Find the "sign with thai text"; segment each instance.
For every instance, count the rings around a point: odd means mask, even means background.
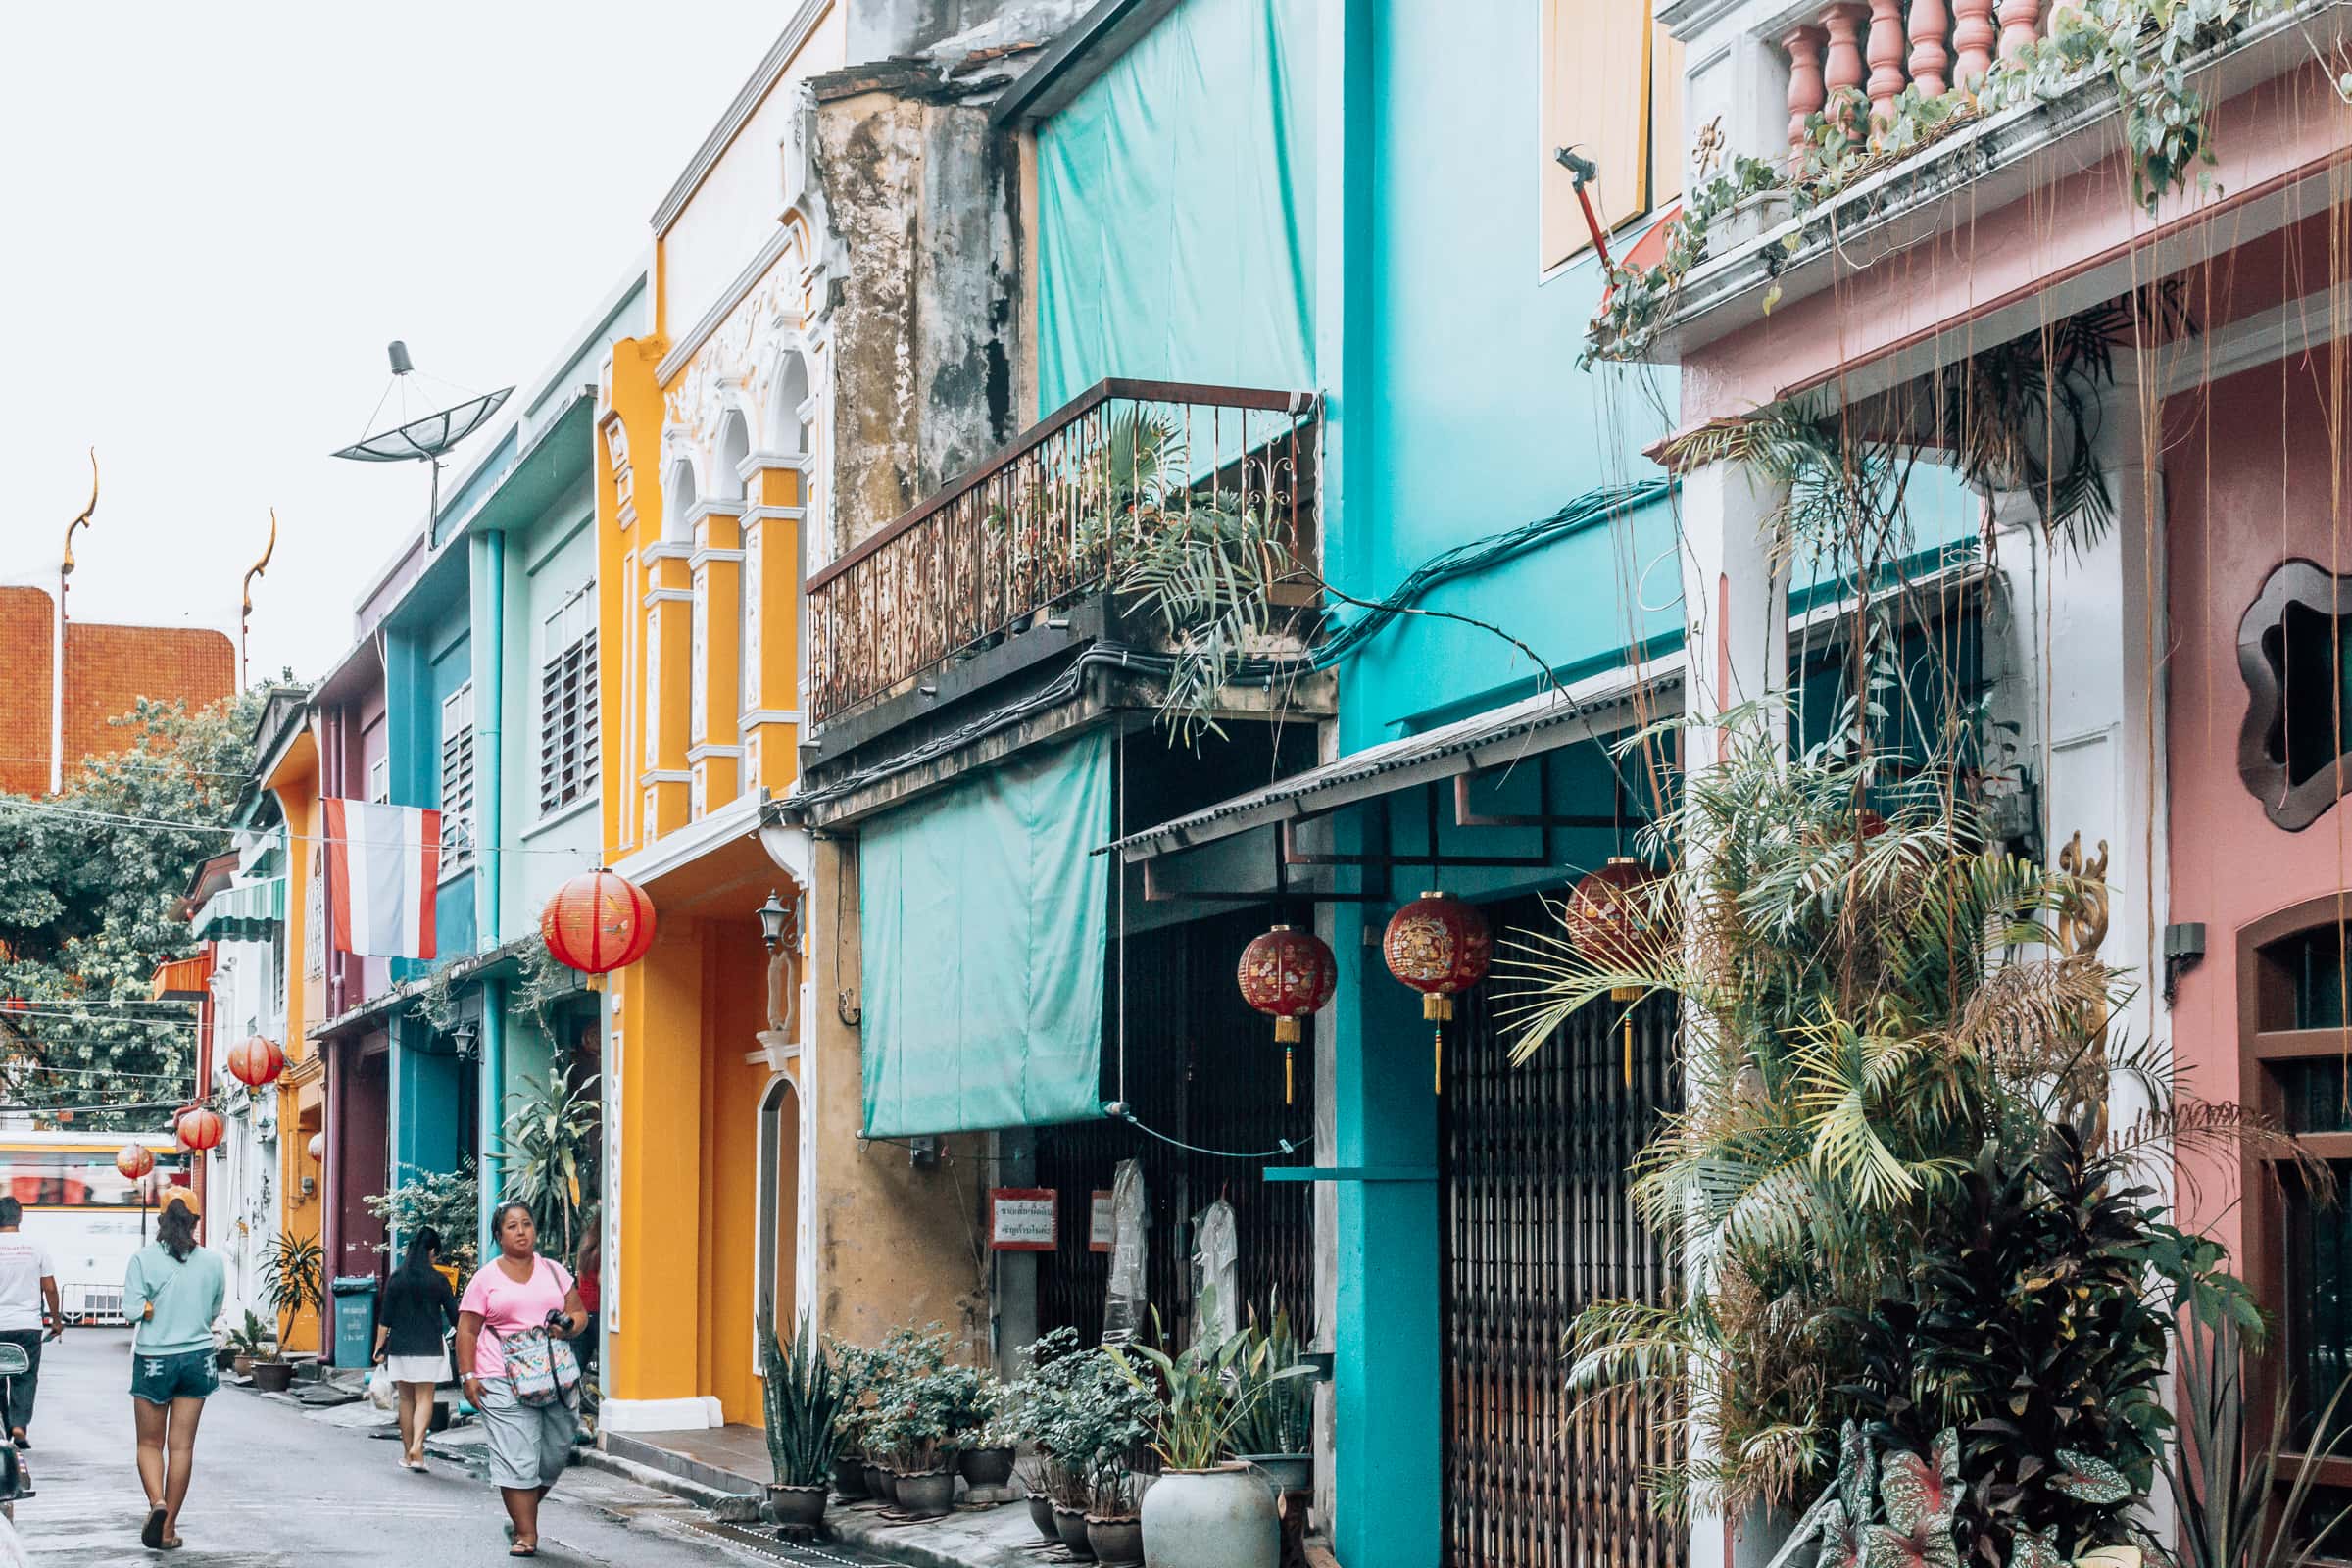
[[[995,1250],[1053,1251],[1057,1248],[1057,1190],[1044,1189],[998,1188],[990,1191],[990,1246]]]
[[[1102,1189],[1093,1191],[1090,1215],[1089,1248],[1090,1251],[1107,1253],[1113,1250],[1115,1235],[1115,1215],[1112,1190]]]

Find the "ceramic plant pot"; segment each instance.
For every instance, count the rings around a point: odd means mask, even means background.
[[[781,1526],[808,1528],[818,1525],[823,1517],[826,1501],[826,1488],[821,1485],[771,1485],[766,1488],[766,1515],[770,1522]]]
[[[973,1487],[1001,1487],[1010,1483],[1014,1465],[1014,1449],[1010,1446],[964,1449],[958,1457],[959,1470],[965,1481]]]
[[[1056,1526],[1054,1506],[1050,1497],[1043,1493],[1031,1492],[1027,1498],[1030,1515],[1035,1526],[1047,1543],[1059,1545],[1061,1538]]]
[[[1058,1536],[1064,1546],[1076,1557],[1092,1560],[1093,1551],[1087,1533],[1084,1511],[1055,1504],[1053,1513]]]
[[[232,1369],[237,1377],[250,1377],[256,1364],[255,1358],[249,1354],[240,1352],[235,1355],[232,1362]]]
[[[903,1513],[915,1518],[930,1518],[944,1516],[953,1510],[956,1474],[951,1468],[916,1474],[904,1474],[896,1477],[895,1490],[897,1507]]]
[[[1312,1490],[1312,1454],[1246,1454],[1238,1456],[1240,1461],[1257,1473],[1277,1497],[1292,1492],[1307,1492]]]
[[[862,1500],[869,1495],[866,1481],[866,1468],[861,1459],[845,1456],[835,1458],[833,1469],[833,1483],[835,1491],[846,1500]]]
[[[281,1393],[288,1391],[293,1380],[294,1368],[291,1362],[254,1362],[252,1373],[255,1388],[263,1392]]]
[[[1147,1568],[1279,1568],[1280,1525],[1272,1494],[1262,1479],[1246,1466],[1235,1462],[1210,1471],[1164,1471],[1143,1498],[1142,1517]]]
[[[1096,1558],[1104,1565],[1135,1565],[1144,1562],[1142,1522],[1139,1517],[1103,1518],[1090,1515],[1086,1517],[1087,1540]]]
[[[895,1502],[895,1493],[892,1474],[882,1466],[869,1462],[863,1465],[863,1475],[867,1496],[887,1506]]]

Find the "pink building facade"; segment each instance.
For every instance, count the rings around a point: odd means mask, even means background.
[[[2046,340],[2100,314],[2114,362],[2083,426],[2115,514],[2084,549],[2045,540],[2031,497],[1983,486],[1987,702],[2015,737],[2037,854],[2078,850],[2107,883],[2100,957],[2138,978],[2111,1038],[2168,1045],[2190,1092],[2266,1110],[2352,1175],[2345,927],[2352,911],[2352,113],[2327,65],[2352,32],[2352,5],[2304,0],[2264,8],[2188,61],[2187,78],[2206,100],[2212,165],[2147,207],[2138,202],[2116,91],[2098,73],[2013,108],[1961,115],[1911,153],[1885,151],[1835,190],[1755,197],[1717,221],[1638,358],[1676,368],[1685,433],[1798,406],[1936,447],[1973,358],[2033,333]],[[1687,146],[1788,165],[1807,121],[1851,88],[1856,114],[1884,126],[1904,87],[1942,95],[2063,23],[2031,0],[1809,5],[1672,0],[1658,15],[1686,47]],[[2283,1327],[2286,1373],[2326,1390],[2352,1369],[2352,1225],[2250,1160],[2225,1168],[2170,1167],[2177,1207],[2223,1242]],[[1775,684],[1784,593],[1755,536],[1779,498],[1759,472],[1726,460],[1684,471],[1685,589],[1697,710]],[[1692,1537],[1694,1566],[1741,1554],[1703,1526]],[[2032,437],[2059,466],[2068,430],[2052,420]],[[2324,1481],[2352,1484],[2352,1465],[2328,1460]]]

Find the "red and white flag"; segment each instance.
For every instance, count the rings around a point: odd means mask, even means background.
[[[333,943],[336,951],[365,956],[432,959],[436,955],[434,909],[441,851],[441,811],[327,797],[324,801]]]

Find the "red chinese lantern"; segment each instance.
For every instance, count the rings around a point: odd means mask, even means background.
[[[542,910],[541,933],[550,954],[561,963],[587,974],[602,974],[636,963],[650,950],[655,934],[655,909],[649,897],[632,883],[609,870],[601,869],[571,878],[559,888]]]
[[[197,1105],[184,1110],[177,1119],[175,1128],[179,1142],[184,1148],[199,1152],[208,1151],[220,1144],[224,1134],[224,1122],[218,1113],[205,1106]]]
[[[1327,1005],[1335,991],[1337,975],[1336,959],[1330,948],[1315,935],[1282,924],[1253,939],[1245,949],[1236,974],[1243,997],[1253,1008],[1276,1018],[1274,1037],[1284,1048],[1285,1104],[1294,1102],[1293,1050],[1301,1037],[1298,1019]]]
[[[257,1089],[277,1080],[287,1064],[282,1050],[274,1043],[257,1034],[231,1049],[227,1055],[226,1065],[231,1075],[249,1088]]]
[[[1661,875],[1631,857],[1611,857],[1603,866],[1581,879],[1570,894],[1562,918],[1569,939],[1590,963],[1638,972],[1652,966],[1661,946],[1672,940],[1669,909],[1655,885]],[[1628,1088],[1634,1076],[1634,1041],[1630,1010],[1624,1021],[1624,1072]],[[1612,986],[1611,999],[1622,1004],[1641,1000],[1644,987]]]
[[[155,1165],[155,1156],[149,1149],[141,1144],[125,1144],[117,1153],[115,1163],[119,1172],[126,1179],[136,1181],[150,1173]]]
[[[1490,928],[1476,909],[1452,895],[1428,891],[1394,914],[1384,934],[1383,951],[1389,969],[1396,978],[1423,993],[1424,1018],[1440,1024],[1453,1017],[1452,998],[1485,977],[1492,957],[1493,940]],[[1442,1084],[1442,1029],[1437,1034],[1438,1062],[1432,1073]]]

